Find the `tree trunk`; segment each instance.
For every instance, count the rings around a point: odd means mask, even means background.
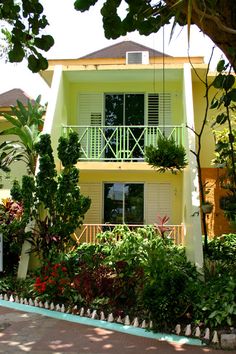
[[[187,23],[188,17],[191,21],[191,24],[195,24],[204,34],[208,36],[225,55],[236,72],[236,0],[228,0],[208,1],[207,3],[203,0],[192,0],[191,4],[190,13],[189,8],[190,1],[184,1],[185,5],[181,2],[178,3],[176,0],[165,0],[166,3],[170,10],[177,9],[178,5],[183,21],[181,25]]]

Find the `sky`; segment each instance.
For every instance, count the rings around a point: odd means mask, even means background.
[[[170,36],[171,26],[165,26],[164,31],[162,30],[155,34],[148,36],[141,36],[136,32],[128,34],[126,37],[121,37],[115,40],[107,40],[104,35],[100,10],[103,0],[99,0],[97,4],[88,11],[82,13],[75,11],[73,6],[74,0],[41,0],[47,18],[50,25],[46,28],[46,32],[54,37],[55,43],[51,50],[45,54],[48,59],[73,58],[78,58],[92,52],[125,40],[131,40],[157,50],[173,56],[187,56],[188,44],[186,28],[180,28],[176,29],[170,42]],[[36,98],[39,94],[42,95],[42,101],[47,102],[50,91],[47,85],[39,75],[31,73],[27,66],[27,61],[17,64],[11,64],[0,58],[0,93],[16,88],[20,88],[33,98]],[[207,37],[202,34],[196,26],[192,26],[190,34],[190,56],[204,56],[206,63],[210,55],[213,44]],[[213,66],[220,59],[221,53],[217,50],[214,57]]]

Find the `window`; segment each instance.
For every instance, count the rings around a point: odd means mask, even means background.
[[[143,224],[144,220],[144,185],[139,183],[105,183],[104,186],[104,222],[114,224]]]
[[[114,128],[106,128],[106,137],[109,141],[109,145],[106,150],[106,157],[110,157],[114,156],[114,152],[116,149],[117,144],[121,141],[123,142],[122,151],[119,152],[127,155],[132,152],[132,158],[137,158],[142,157],[140,153],[140,148],[134,144],[138,140],[139,144],[143,149],[144,145],[144,137],[139,138],[142,133],[144,122],[144,94],[105,94],[105,125],[110,127],[125,126],[130,127],[129,130],[121,129],[117,130],[115,135],[114,132]],[[136,126],[133,129],[132,126]],[[137,126],[141,126],[140,128]]]
[[[105,94],[105,125],[112,126],[135,125],[144,125],[144,94]]]

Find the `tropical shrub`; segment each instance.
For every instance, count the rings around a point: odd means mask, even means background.
[[[71,298],[72,293],[71,288],[71,281],[69,272],[67,266],[65,262],[60,262],[56,263],[46,262],[41,268],[36,278],[34,285],[34,294],[39,300],[44,301],[54,302],[61,303],[70,303],[72,299]]]
[[[189,322],[193,315],[193,304],[197,299],[197,290],[199,283],[199,276],[195,267],[187,259],[183,249],[175,246],[171,240],[165,240],[158,237],[150,243],[146,245],[146,256],[144,264],[144,279],[143,288],[139,299],[149,313],[154,325],[155,329],[166,329],[172,327],[174,323]]]
[[[208,258],[215,261],[220,261],[225,262],[227,267],[228,266],[230,262],[231,263],[235,265],[236,261],[236,234],[223,234],[222,236],[218,237],[216,237],[210,241],[208,247],[209,249]]]
[[[199,299],[196,303],[196,312],[195,316],[204,320],[207,326],[214,328],[222,328],[236,325],[236,271],[235,267],[236,255],[236,234],[225,234],[220,237],[216,237],[209,242],[209,251],[204,260],[204,268],[205,282],[202,282]]]
[[[22,160],[26,165],[28,173],[32,175],[34,174],[37,160],[37,152],[35,148],[36,143],[39,141],[43,125],[43,119],[46,109],[46,107],[40,104],[41,97],[39,95],[33,104],[29,99],[26,108],[18,99],[16,106],[11,107],[11,114],[7,113],[3,113],[4,118],[10,123],[11,127],[1,131],[0,134],[6,136],[11,135],[15,135],[15,140],[7,141],[1,145],[0,162],[0,166],[9,168],[12,162]]]
[[[111,231],[107,231],[99,236],[100,241],[107,242],[98,246],[95,245],[88,247],[90,252],[92,248],[96,253],[91,252],[91,260],[80,263],[80,270],[76,278],[76,289],[86,297],[87,305],[97,297],[105,297],[108,299],[107,304],[111,308],[126,311],[135,314],[141,314],[145,317],[152,319],[155,328],[160,328],[167,327],[178,321],[186,320],[186,316],[192,315],[193,301],[197,298],[198,274],[194,266],[187,261],[183,248],[176,247],[171,240],[162,238],[158,236],[154,227],[149,227],[141,228],[136,231],[129,230],[127,226],[117,226]],[[120,241],[116,241],[119,234]]]
[[[25,239],[25,226],[22,220],[23,210],[23,206],[21,202],[16,202],[9,198],[7,198],[2,200],[2,202],[0,205],[0,232],[3,236],[3,254],[4,274],[14,274],[15,271],[18,264],[22,246]]]
[[[124,311],[127,309],[134,308],[136,304],[135,290],[142,277],[137,267],[134,266],[131,271],[128,261],[116,259],[112,256],[113,246],[104,244],[105,245],[94,245],[82,246],[77,249],[78,260],[77,273],[74,278],[73,283],[74,288],[80,293],[84,299],[87,306],[102,298],[107,300],[103,303],[106,305],[106,309],[120,310]]]
[[[178,323],[185,325],[189,323],[195,325],[199,323],[213,329],[229,328],[236,325],[236,281],[235,258],[235,234],[225,235],[209,242],[209,256],[205,256],[204,265],[204,277],[198,273],[194,265],[187,261],[184,248],[174,245],[171,239],[161,237],[154,226],[141,227],[136,230],[131,230],[126,226],[117,226],[112,230],[108,230],[100,234],[98,244],[82,244],[68,253],[58,253],[54,260],[48,260],[32,275],[25,291],[21,284],[16,284],[17,291],[26,297],[30,296],[39,300],[60,303],[73,308],[76,304],[79,310],[82,306],[92,309],[103,310],[107,314],[111,312],[116,316],[120,315],[124,318],[127,313],[132,317],[137,316],[141,319],[152,320],[154,329],[169,331]],[[14,283],[11,278],[6,281],[3,277],[0,281],[0,292],[12,293],[14,289]]]
[[[64,252],[74,242],[71,236],[75,229],[81,225],[85,214],[90,206],[90,199],[81,195],[79,185],[78,187],[79,171],[73,164],[78,160],[79,154],[78,134],[72,132],[68,138],[60,138],[58,150],[64,167],[63,171],[57,177],[57,172],[55,166],[50,136],[47,134],[41,136],[40,141],[36,144],[35,148],[39,156],[39,171],[35,178],[30,176],[23,176],[22,181],[22,186],[15,187],[11,192],[14,199],[23,203],[24,210],[23,217],[24,222],[29,223],[33,220],[33,225],[31,235],[28,239],[32,245],[32,251],[36,252],[41,259],[47,260],[52,259],[59,251]],[[62,146],[65,148],[62,155]],[[73,161],[71,161],[71,155],[73,155]]]
[[[0,277],[0,294],[7,294],[10,298],[10,295],[16,296],[16,295],[20,298],[26,298],[33,297],[33,289],[34,277],[30,276],[25,279],[18,279],[13,275],[4,276],[2,277]]]
[[[195,318],[202,319],[206,326],[214,329],[235,326],[236,324],[236,274],[232,275],[224,273],[222,273],[222,268],[215,265],[214,269],[215,273],[214,276],[209,279],[203,284],[201,286],[199,300],[195,304]],[[220,272],[216,271],[217,267]]]

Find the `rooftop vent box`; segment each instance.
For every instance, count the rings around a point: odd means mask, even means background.
[[[149,52],[147,51],[129,51],[131,52],[126,52],[126,64],[149,64]]]

